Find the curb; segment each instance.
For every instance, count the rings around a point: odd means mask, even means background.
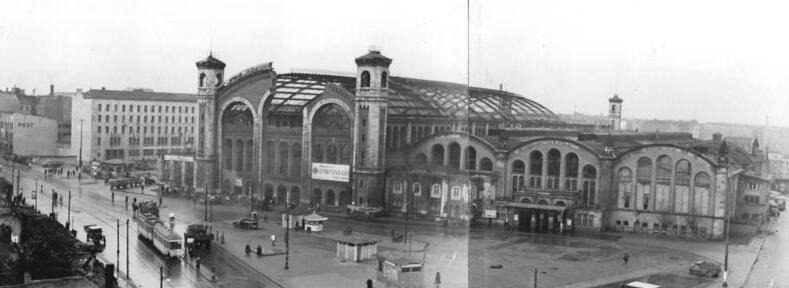
[[[760,245],[753,262],[751,265],[745,278],[745,282],[743,284],[749,279],[752,272],[755,266],[758,261],[761,254],[763,250],[764,245],[769,235],[765,233],[764,233],[762,237]],[[769,225],[769,231],[772,231],[777,224],[778,223],[773,223],[775,224]]]
[[[218,243],[213,243],[216,245],[210,245],[214,248],[219,248],[221,253],[225,253],[228,259],[230,259],[238,264],[247,268],[255,273],[259,274],[259,275],[280,287],[284,288],[289,287],[278,280],[271,277],[263,273],[249,264],[239,258],[233,254],[226,248],[222,245]]]

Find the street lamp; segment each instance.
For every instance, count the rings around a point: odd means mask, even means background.
[[[291,218],[290,217],[290,206],[289,199],[286,199],[286,223],[285,240],[286,250],[285,265],[284,269],[289,271],[289,234]]]
[[[80,171],[82,167],[82,152],[83,134],[83,125],[84,119],[80,119],[80,139],[79,158],[79,167]]]
[[[725,231],[725,248],[724,263],[723,280],[722,287],[728,287],[727,279],[729,270],[728,269],[729,244],[730,216],[730,196],[728,192],[729,181],[728,176],[729,165],[728,154],[728,149],[727,145],[725,141],[723,141],[719,148],[718,155],[718,160],[719,164],[724,165],[725,173],[725,180],[724,193],[726,198],[725,207],[725,211],[724,215],[725,219],[724,225]]]

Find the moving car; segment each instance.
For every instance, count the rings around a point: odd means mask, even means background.
[[[644,282],[636,281],[622,285],[621,287],[624,288],[660,288],[661,286]]]
[[[249,217],[242,217],[238,219],[233,221],[233,227],[235,228],[250,229],[254,229],[252,230],[258,229],[258,224],[257,219]]]
[[[700,275],[712,278],[714,277],[718,277],[722,270],[720,264],[710,261],[703,260],[692,263],[689,269],[690,274]]]

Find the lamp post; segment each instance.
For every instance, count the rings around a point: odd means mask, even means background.
[[[81,170],[82,164],[82,152],[83,134],[83,125],[84,119],[80,119],[80,140],[79,157],[79,161],[78,165],[80,170]]]
[[[208,219],[208,210],[209,192],[209,186],[207,182],[205,185],[205,197],[204,201],[205,213],[205,219],[204,219],[207,223]]]
[[[724,188],[725,200],[724,223],[725,243],[724,268],[723,275],[723,280],[722,287],[728,287],[727,279],[729,270],[728,269],[729,244],[730,216],[730,196],[728,192],[729,181],[728,176],[729,165],[729,161],[727,157],[728,151],[727,143],[723,141],[719,149],[718,154],[718,163],[724,166],[725,176],[724,175],[725,184]]]
[[[69,188],[68,193],[68,201],[67,216],[66,229],[69,230],[71,221],[70,222],[71,216],[70,217],[71,211],[71,191]]]
[[[290,210],[290,206],[289,199],[286,199],[286,224],[285,239],[286,251],[285,264],[284,268],[285,270],[289,270],[289,236],[290,224],[291,220],[289,210]]]
[[[120,223],[119,219],[116,219],[116,250],[117,260],[116,271],[119,272],[120,270],[120,236],[119,238],[120,230]]]
[[[126,269],[127,267],[126,276],[127,280],[130,279],[129,268],[129,220],[127,217],[126,224]]]

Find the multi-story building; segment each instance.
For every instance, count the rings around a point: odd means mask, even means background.
[[[55,143],[57,136],[57,126],[54,120],[48,118],[22,113],[4,112],[0,112],[0,154],[14,154],[18,156],[51,156],[56,154],[56,147]]]
[[[71,128],[71,145],[74,156],[82,155],[82,161],[120,159],[131,161],[140,160],[154,160],[163,154],[193,149],[196,122],[196,94],[165,93],[153,92],[149,90],[136,89],[124,91],[102,89],[83,92],[79,89],[75,95],[71,118],[74,124]]]
[[[177,165],[192,165],[193,181],[178,181],[192,184],[192,189],[214,192],[277,204],[316,205],[342,211],[350,204],[380,207],[391,213],[414,213],[430,219],[471,219],[484,217],[519,229],[549,231],[584,229],[627,231],[721,237],[727,216],[766,213],[762,206],[752,205],[752,196],[761,194],[765,186],[739,191],[737,181],[765,184],[764,170],[755,168],[752,152],[733,146],[730,153],[721,137],[706,141],[695,139],[688,133],[647,133],[622,130],[622,99],[617,96],[608,99],[608,120],[603,123],[568,123],[535,101],[513,93],[461,84],[391,76],[389,69],[392,60],[375,50],[355,59],[356,76],[309,73],[277,74],[270,62],[254,66],[225,81],[225,63],[211,56],[197,63],[197,143],[193,157],[173,157],[163,167],[166,173],[180,173],[176,178],[183,178],[187,168]]]

